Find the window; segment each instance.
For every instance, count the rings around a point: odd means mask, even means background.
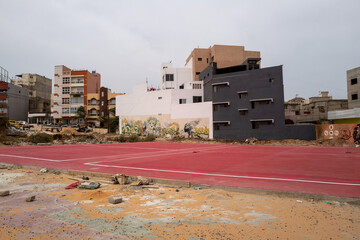
[[[238,109],[239,113],[239,114],[243,116],[247,114],[248,110],[249,109]]]
[[[62,114],[69,114],[69,110],[71,109],[67,108],[62,108]]]
[[[77,107],[71,107],[71,114],[75,114],[77,110]]]
[[[357,78],[353,78],[355,79],[351,79],[351,85],[353,85],[357,84]]]
[[[260,124],[258,123],[260,122],[252,122],[252,129],[259,129]]]
[[[90,105],[97,105],[97,101],[94,97],[93,99],[91,99]]]
[[[63,84],[69,84],[70,82],[70,78],[68,77],[64,77],[63,80]]]
[[[71,104],[83,104],[84,102],[84,98],[82,97],[72,97],[71,100]]]
[[[272,83],[274,82],[274,78],[269,78],[269,82]]]
[[[62,94],[70,94],[70,87],[63,87],[62,92]]]
[[[199,75],[200,73],[201,72],[196,72],[196,75]]]
[[[202,101],[202,96],[193,96],[193,103],[203,102]]]
[[[174,81],[174,74],[166,74],[165,77],[166,81]]]
[[[70,99],[68,98],[63,98],[62,100],[62,104],[70,104]]]
[[[116,98],[112,98],[111,100],[110,98],[109,104],[111,105],[115,105],[116,100],[114,99]]]
[[[357,100],[358,98],[358,94],[352,94],[351,97],[352,100]]]
[[[230,126],[230,121],[215,121],[213,122],[214,130],[220,130],[221,125],[222,126],[224,127],[226,126]]]
[[[219,82],[221,83],[216,83],[212,84],[213,88],[213,91],[214,93],[217,92],[222,88],[229,86],[229,82]]]
[[[104,97],[104,92],[101,92],[101,97]]]
[[[186,104],[186,99],[179,99],[179,104]]]
[[[217,102],[213,103],[213,109],[214,113],[216,111],[218,111],[222,108],[226,108],[230,106],[230,102]]]
[[[209,60],[207,57],[207,62],[208,64]]]
[[[273,98],[267,98],[263,99],[254,99],[250,100],[252,109],[254,109],[260,106],[261,103],[269,104],[273,103]]]
[[[104,106],[104,101],[101,101],[101,106]]]
[[[97,110],[95,109],[91,109],[90,114],[92,116],[97,116]]]
[[[247,95],[247,91],[239,91],[238,93],[237,91],[239,98],[240,99],[246,98],[244,97]]]
[[[202,88],[201,84],[192,84],[192,88],[195,89],[202,89]]]
[[[198,58],[198,61],[202,61],[202,58]]]
[[[163,97],[158,97],[158,100],[161,100],[162,98]]]

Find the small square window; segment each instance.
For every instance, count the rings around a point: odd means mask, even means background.
[[[163,99],[161,98],[163,97],[158,97],[159,100]]]
[[[355,79],[351,79],[351,85],[353,85],[357,84],[357,78],[353,78]]]
[[[179,99],[179,104],[186,104],[186,99]]]
[[[198,61],[202,61],[202,58],[198,58]]]
[[[258,123],[260,122],[252,122],[252,129],[259,129],[260,124]]]
[[[199,75],[200,73],[201,72],[196,72],[196,75]]]
[[[358,94],[352,94],[351,97],[352,100],[357,100],[358,98]]]
[[[272,83],[274,82],[274,78],[269,78],[269,82]]]

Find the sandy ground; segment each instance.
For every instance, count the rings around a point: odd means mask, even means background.
[[[144,187],[138,186],[103,184],[99,189],[91,190],[78,189],[64,190],[66,185],[76,182],[64,174],[56,175],[52,173],[40,173],[36,170],[18,169],[0,169],[0,190],[10,190],[11,195],[0,198],[0,239],[360,239],[360,207],[343,202],[325,201],[315,201],[311,199],[304,199],[240,193],[221,190],[165,187],[158,185],[152,185]],[[122,195],[123,202],[115,205],[108,203],[108,197],[112,195]],[[33,195],[37,198],[32,202],[25,202],[26,198]]]

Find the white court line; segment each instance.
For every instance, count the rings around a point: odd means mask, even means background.
[[[14,155],[0,154],[0,156],[10,157],[17,158],[32,159],[34,160],[45,161],[57,162],[61,162],[63,160],[55,160],[51,159],[39,158],[34,157],[20,156]]]
[[[283,181],[292,182],[313,183],[326,184],[333,185],[354,186],[360,186],[360,183],[349,183],[335,182],[317,181],[313,180],[297,179],[276,178],[268,177],[260,177],[246,176],[238,175],[216,174],[209,173],[195,172],[188,171],[168,170],[162,169],[142,168],[138,167],[116,166],[108,165],[96,164],[88,163],[87,165],[97,166],[104,167],[120,168],[129,169],[139,170],[150,171],[166,172],[171,173],[177,173],[184,174],[199,175],[210,176],[221,177],[238,178],[247,179],[266,180]]]
[[[195,148],[191,149],[186,149],[188,150],[181,149],[175,150],[171,150],[171,152],[167,151],[162,151],[165,153],[152,154],[146,153],[140,153],[136,156],[132,157],[130,157],[115,159],[107,161],[101,161],[88,163],[84,163],[84,165],[99,163],[106,162],[123,161],[131,159],[136,159],[140,158],[153,157],[163,156],[172,155],[187,154],[196,151],[200,151],[202,150],[198,148]],[[204,150],[208,150],[208,152],[214,150],[222,149],[226,148],[230,148],[230,146],[222,147],[224,146],[217,146],[219,147],[205,148],[201,149]],[[143,155],[147,154],[144,157]],[[140,155],[142,156],[138,156],[139,155]]]

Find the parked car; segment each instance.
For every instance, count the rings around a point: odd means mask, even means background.
[[[18,121],[13,120],[9,120],[8,123],[13,126],[17,126],[17,128],[20,124],[20,122]]]

